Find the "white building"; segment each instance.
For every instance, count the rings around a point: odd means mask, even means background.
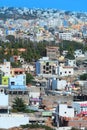
[[[86,56],[83,54],[81,49],[77,49],[79,50],[74,51],[74,54],[75,58],[82,57]]]
[[[53,90],[57,90],[55,89],[60,90],[65,90],[65,88],[67,85],[67,81],[66,80],[62,80],[56,78],[50,79],[49,80],[49,85],[48,83],[49,86],[47,87]]]
[[[72,76],[74,74],[74,70],[73,67],[67,66],[59,66],[58,69],[58,75],[61,76]]]
[[[10,62],[4,61],[4,64],[0,64],[0,69],[4,74],[4,76],[10,76]]]
[[[87,101],[83,101],[81,102],[73,102],[73,106],[76,114],[82,114],[87,115]]]
[[[40,89],[34,86],[32,86],[31,88],[30,86],[29,93],[29,105],[32,106],[39,107],[40,99],[39,100],[40,94]]]
[[[59,116],[66,117],[74,117],[74,108],[71,108],[73,107],[66,105],[68,104],[59,104]]]
[[[8,129],[14,127],[19,127],[21,125],[25,125],[29,123],[29,116],[22,114],[0,114],[0,128],[3,129]]]
[[[76,59],[70,60],[72,59],[68,59],[67,62],[68,66],[75,67],[76,67]]]
[[[3,92],[5,91],[1,89],[0,92],[1,90],[0,95],[0,114],[2,111],[7,113],[8,111],[8,103],[9,105],[8,99],[8,95],[7,95]],[[0,128],[1,128],[1,127],[0,126]]]
[[[72,33],[59,33],[59,39],[66,40],[70,40],[71,42],[72,38]]]

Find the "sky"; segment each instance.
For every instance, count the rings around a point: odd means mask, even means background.
[[[36,8],[53,8],[61,10],[76,11],[86,11],[87,13],[87,5],[86,7],[87,3],[87,0],[0,0],[0,7],[4,6],[11,7],[21,7]]]

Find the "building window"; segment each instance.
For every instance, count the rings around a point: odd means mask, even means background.
[[[62,72],[60,72],[60,75],[62,75]]]
[[[45,71],[42,72],[45,73]]]
[[[67,73],[66,70],[65,73]]]
[[[49,67],[46,67],[46,70],[49,70]]]
[[[45,69],[45,66],[43,66],[43,69]]]
[[[68,72],[71,73],[71,71]]]
[[[4,79],[4,82],[6,82],[6,79]]]
[[[15,82],[11,82],[11,85],[15,85]]]
[[[46,66],[49,66],[49,62],[46,62]]]

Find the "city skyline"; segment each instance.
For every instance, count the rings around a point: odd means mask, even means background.
[[[0,3],[0,7],[6,6],[7,7],[20,7],[35,8],[53,8],[61,10],[76,11],[83,11],[87,12],[86,4],[87,2],[86,0],[84,0],[84,3],[83,0],[79,0],[81,1],[77,0],[65,0],[67,1],[63,0],[57,0],[51,1],[47,0],[49,1],[45,0],[41,0],[43,1],[37,0],[25,0],[27,1],[23,0],[14,0],[16,1],[8,0],[1,0]]]

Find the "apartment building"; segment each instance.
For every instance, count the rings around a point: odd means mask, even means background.
[[[46,56],[50,58],[48,59],[58,59],[59,55],[60,57],[59,47],[52,46],[48,46],[47,48],[46,46]]]
[[[58,61],[56,60],[50,60],[49,57],[44,57],[40,59],[36,62],[36,75],[57,75],[58,73]]]

